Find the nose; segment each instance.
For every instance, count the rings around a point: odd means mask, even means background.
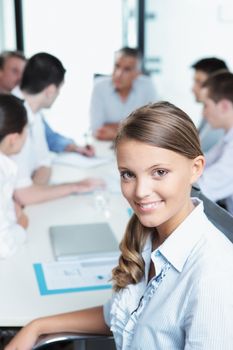
[[[135,189],[135,195],[138,199],[142,199],[150,196],[153,192],[151,180],[147,179],[137,179]]]
[[[115,76],[117,77],[121,77],[123,73],[123,70],[121,68],[117,68],[115,71]]]

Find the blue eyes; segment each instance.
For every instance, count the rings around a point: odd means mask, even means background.
[[[153,170],[151,174],[152,178],[156,179],[160,179],[169,173],[168,172],[168,171],[164,169],[155,169],[157,170]],[[135,178],[136,177],[134,173],[126,170],[127,171],[122,171],[120,172],[120,176],[124,181],[128,181]]]

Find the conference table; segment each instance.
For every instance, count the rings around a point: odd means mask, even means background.
[[[25,210],[29,218],[29,226],[27,232],[27,240],[23,247],[13,256],[5,260],[0,261],[0,327],[21,327],[33,319],[38,317],[100,305],[107,301],[111,294],[111,289],[46,295],[41,295],[38,286],[33,267],[33,264],[38,262],[43,263],[52,262],[54,258],[48,232],[50,226],[83,223],[87,223],[107,221],[110,225],[118,241],[122,238],[129,217],[128,210],[128,204],[119,191],[106,191],[108,198],[108,214],[96,205],[95,193],[73,195],[43,203],[28,206]],[[60,183],[70,181],[76,181],[86,177],[102,177],[116,180],[117,172],[116,163],[114,159],[105,164],[90,168],[81,168],[58,164],[53,164],[53,174],[51,179],[51,183]],[[95,142],[97,155],[106,156],[111,154],[114,158],[109,142]]]

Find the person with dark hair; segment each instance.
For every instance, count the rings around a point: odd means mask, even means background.
[[[124,47],[115,52],[115,58],[113,71],[111,77],[100,78],[96,79],[92,93],[90,107],[91,126],[96,138],[102,140],[113,140],[116,134],[119,122],[135,109],[150,102],[155,102],[157,99],[155,89],[150,78],[142,74],[142,58],[139,50],[127,47]]]
[[[26,58],[21,52],[17,51],[5,51],[0,54],[0,93],[11,93],[14,88],[20,84],[26,63]],[[50,151],[59,153],[62,152],[76,152],[90,157],[94,155],[94,149],[92,146],[84,147],[77,145],[74,140],[54,131],[49,125],[47,121],[43,117],[43,121],[45,129],[46,138]]]
[[[196,62],[191,66],[194,70],[194,74],[192,91],[194,95],[197,102],[202,102],[201,90],[204,82],[213,74],[224,71],[228,71],[227,63],[221,59],[214,57],[205,58],[200,60]],[[223,135],[223,129],[213,129],[208,123],[204,117],[203,117],[198,128],[202,149],[205,153],[213,146],[214,146]]]
[[[13,161],[9,157],[10,155],[18,153],[21,149],[25,141],[27,132],[26,128],[27,120],[27,113],[22,101],[12,95],[0,94],[0,260],[8,257],[15,253],[25,240],[26,236],[25,228],[27,227],[28,221],[20,206],[13,200],[13,193],[17,176],[17,169]]]
[[[19,97],[25,100],[25,106],[28,112],[29,126],[29,133],[25,144],[20,153],[13,157],[18,166],[19,172],[15,193],[15,198],[23,205],[41,202],[76,193],[89,191],[103,184],[99,179],[88,179],[74,183],[69,183],[61,185],[53,186],[48,185],[51,173],[51,160],[42,119],[43,117],[41,112],[43,108],[50,108],[57,97],[64,82],[65,69],[59,59],[47,53],[38,53],[31,57],[27,62],[20,85],[21,90],[16,88],[13,92]]]
[[[104,306],[52,316],[40,318],[31,322],[18,333],[5,350],[31,350],[39,335],[62,332],[71,332],[108,334],[113,333],[117,350],[129,350],[133,349],[160,350],[170,349],[175,350],[194,349],[231,350],[233,338],[232,324],[233,320],[232,304],[233,282],[233,247],[231,242],[209,221],[204,212],[202,202],[197,198],[190,198],[192,184],[197,181],[203,170],[204,164],[204,157],[202,153],[196,128],[192,121],[182,110],[167,102],[160,102],[139,108],[121,123],[115,142],[116,155],[121,181],[122,192],[132,208],[134,213],[127,226],[123,239],[120,244],[121,253],[118,264],[113,270],[112,276],[113,284],[113,296]],[[221,281],[217,281],[217,276],[221,276]]]
[[[201,189],[206,196],[213,201],[221,201],[221,205],[224,205],[229,212],[233,215],[233,155],[233,78],[233,74],[229,72],[224,72],[211,76],[203,85],[202,92],[204,108],[203,109],[203,114],[210,125],[214,128],[221,128],[224,130],[224,134],[217,144],[206,154],[206,166],[203,174],[198,183]]]
[[[26,63],[26,59],[24,55],[24,54],[19,51],[5,51],[0,54],[0,93],[10,93],[12,89],[20,83],[24,68]]]

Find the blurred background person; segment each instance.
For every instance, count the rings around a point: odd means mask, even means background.
[[[0,93],[10,93],[13,88],[19,84],[21,80],[24,68],[25,68],[26,60],[24,54],[19,51],[5,51],[0,54]]]
[[[116,135],[119,123],[124,118],[135,109],[150,102],[155,102],[157,99],[157,95],[153,84],[150,77],[142,74],[141,67],[141,54],[136,48],[123,47],[115,53],[114,66],[112,76],[96,79],[92,93],[91,99],[90,110],[91,126],[95,137],[100,140],[113,140]]]
[[[17,51],[4,51],[0,56],[0,93],[10,93],[14,88],[20,84],[25,66],[27,61],[25,56],[21,52]],[[45,128],[46,138],[50,151],[58,153],[63,152],[76,152],[86,156],[92,157],[95,154],[94,149],[91,145],[86,146],[80,146],[75,143],[73,139],[67,137],[53,130],[43,117],[43,121]]]
[[[202,95],[201,97],[202,87],[203,83],[213,74],[223,71],[228,71],[228,68],[225,62],[221,59],[214,57],[210,57],[208,58],[204,58],[194,63],[192,66],[194,70],[193,84],[192,91],[195,97],[196,102],[202,102]],[[201,145],[203,152],[207,152],[211,147],[217,143],[219,139],[223,136],[224,132],[222,129],[215,129],[209,124],[204,116],[202,116],[201,121],[198,128]]]

